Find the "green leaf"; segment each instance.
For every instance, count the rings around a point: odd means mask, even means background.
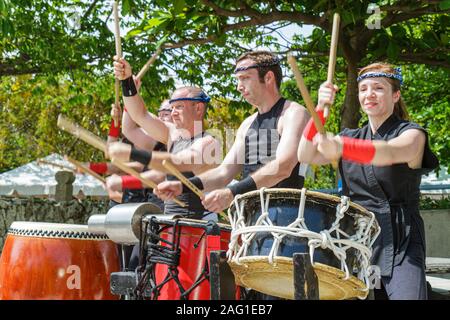
[[[400,49],[398,45],[394,41],[390,41],[387,50],[387,54],[389,58],[394,60],[395,59],[397,58],[400,51]]]
[[[124,15],[128,15],[131,11],[131,5],[130,0],[123,0],[122,3],[122,14]]]
[[[160,24],[164,23],[167,19],[168,18],[153,18],[148,21],[147,25],[144,30],[150,29],[160,25]]]
[[[127,33],[126,37],[128,38],[136,36],[142,33],[144,31],[139,29],[133,29],[135,30],[131,30]]]
[[[444,0],[440,2],[439,7],[441,10],[445,10],[450,9],[450,0]]]
[[[183,12],[183,8],[184,9],[186,5],[185,0],[175,0],[174,3],[174,15],[177,15]]]

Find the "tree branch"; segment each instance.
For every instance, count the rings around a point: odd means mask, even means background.
[[[399,13],[395,14],[389,11],[385,18],[381,21],[381,25],[385,28],[395,24],[425,15],[450,13],[450,9],[444,10],[440,10],[436,7],[426,6],[428,7],[418,9],[413,11]]]
[[[226,17],[241,17],[245,16],[252,17],[255,22],[262,24],[267,24],[272,22],[281,20],[294,22],[302,24],[312,24],[320,27],[323,23],[323,19],[321,17],[312,15],[305,14],[298,12],[294,12],[280,11],[274,10],[270,13],[264,14],[250,7],[245,3],[245,7],[238,11],[224,9],[219,6],[208,0],[202,0],[203,4],[213,9],[218,15]]]
[[[433,59],[427,55],[423,55],[411,54],[407,53],[405,54],[400,54],[398,57],[399,60],[410,63],[415,64],[422,64],[435,66],[442,67],[449,69],[450,69],[450,64],[448,61],[442,60],[437,60]]]

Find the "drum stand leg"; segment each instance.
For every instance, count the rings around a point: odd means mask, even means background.
[[[236,300],[236,287],[235,282],[234,275],[230,267],[227,262],[226,253],[223,249],[219,251],[211,251],[210,256],[209,278],[210,282],[210,300]]]
[[[295,253],[293,256],[293,260],[294,266],[293,270],[294,286],[294,300],[319,300],[319,292],[318,279],[312,266],[310,260],[310,255],[307,253]]]

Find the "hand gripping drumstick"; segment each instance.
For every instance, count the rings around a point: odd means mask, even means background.
[[[120,59],[122,56],[121,44],[120,31],[119,24],[118,5],[118,1],[114,1],[113,6],[114,21],[115,29],[115,44],[116,56]],[[120,109],[120,98],[119,100],[120,92],[120,84],[119,80],[115,77],[115,103],[116,107]],[[116,116],[114,116],[114,124],[116,128],[117,126],[118,128],[120,119]]]
[[[327,82],[331,84],[333,81],[335,69],[338,40],[339,31],[340,17],[338,13],[335,13],[333,18],[332,35],[330,49],[329,62],[328,67],[327,78]],[[327,117],[328,115],[328,108],[326,105],[324,112],[324,116]]]
[[[61,115],[59,115],[57,124],[60,128],[70,133],[91,145],[105,152],[106,152],[107,148],[106,143],[98,137],[91,133],[85,129],[71,122],[67,119]],[[141,177],[138,172],[133,169],[126,166],[126,164],[119,160],[113,158],[112,163],[123,171],[133,176],[141,181],[145,185],[151,188],[155,188],[157,185],[152,181],[148,179]],[[183,207],[187,205],[175,199],[173,201]]]
[[[174,166],[171,162],[167,160],[163,160],[162,165],[172,174],[179,179],[179,181],[183,183],[185,185],[200,198],[204,198],[204,193],[199,189]],[[227,216],[222,212],[218,214],[228,221],[229,221]]]
[[[155,189],[157,186],[157,184],[150,180],[146,178],[141,177],[138,172],[133,169],[128,167],[123,163],[122,162],[117,160],[118,159],[112,159],[112,164],[116,166],[121,170],[128,174],[129,174],[138,179],[145,185],[148,187]],[[186,207],[187,205],[179,200],[174,198],[173,201],[182,207]]]
[[[306,106],[312,117],[317,130],[321,134],[325,134],[325,130],[319,117],[315,111],[313,103],[307,88],[305,84],[301,73],[299,69],[295,58],[290,54],[288,54],[288,62],[293,72],[296,79],[297,85],[305,102]],[[337,162],[333,160],[332,163],[333,168],[337,169]]]
[[[136,80],[141,80],[141,79],[145,74],[153,63],[155,62],[159,55],[162,51],[161,46],[159,46],[156,51],[152,56],[144,65],[137,75],[136,78]]]
[[[76,160],[69,157],[70,156],[65,155],[64,158],[68,161],[74,165],[82,171],[91,175],[95,178],[103,183],[107,183],[106,182],[105,178],[104,178],[92,170]]]

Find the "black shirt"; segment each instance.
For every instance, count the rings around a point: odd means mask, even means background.
[[[250,126],[245,135],[245,159],[243,171],[243,179],[263,166],[276,158],[276,151],[280,140],[280,136],[277,129],[277,124],[283,110],[286,99],[280,98],[270,110],[263,114],[258,113],[255,119]],[[289,177],[281,181],[276,185],[271,187],[286,188],[297,188],[299,189],[303,187],[304,177],[299,174],[300,168],[300,163],[297,163]]]
[[[373,134],[369,124],[359,129],[344,129],[339,135],[368,140],[381,140],[388,141],[397,137],[407,130],[416,129],[423,131],[426,136],[426,141],[421,168],[415,169],[409,168],[407,163],[403,163],[386,166],[363,165],[341,159],[339,167],[342,180],[343,194],[350,197],[351,201],[361,205],[370,211],[374,213],[381,228],[381,232],[373,247],[372,262],[380,267],[382,276],[391,276],[393,266],[401,263],[407,248],[411,233],[418,232],[425,248],[424,226],[423,221],[419,214],[419,205],[421,176],[438,167],[439,161],[429,148],[427,132],[416,123],[400,119],[392,114]]]
[[[184,193],[176,197],[179,200],[189,205],[185,208],[180,206],[171,200],[165,202],[165,214],[177,214],[185,216],[189,216],[192,218],[196,218],[203,215],[206,210],[201,203],[201,199],[197,195],[193,193]],[[195,141],[209,134],[205,133],[201,133],[191,138],[186,139],[180,138],[173,142],[170,149],[170,153],[175,154],[190,147]],[[195,177],[194,173],[189,171],[190,172],[181,172],[187,178]],[[175,176],[168,174],[166,178],[169,181],[178,180]]]

